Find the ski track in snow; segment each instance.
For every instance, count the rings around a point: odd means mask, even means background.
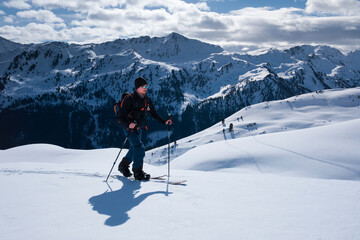
[[[60,171],[54,171],[34,170],[28,170],[8,169],[0,169],[0,172],[5,174],[6,175],[11,175],[34,174],[53,175],[69,175],[76,176],[89,177],[102,178],[106,178],[106,175],[104,175],[97,173],[88,173],[80,172]]]
[[[238,151],[243,152],[248,156],[248,160],[249,158],[254,164],[259,171],[260,173],[264,173],[260,166],[257,162],[253,155],[250,153],[239,147],[232,144],[229,143],[231,142],[226,141],[225,143],[232,148],[236,149]]]
[[[278,149],[294,154],[305,158],[305,159],[314,161],[322,163],[328,165],[346,170],[351,172],[354,173],[360,177],[360,171],[354,168],[349,167],[341,164],[335,163],[330,161],[317,158],[306,155],[299,152],[295,152],[295,151],[278,146],[277,146],[267,143],[261,141],[255,136],[252,138],[257,142],[264,145]]]

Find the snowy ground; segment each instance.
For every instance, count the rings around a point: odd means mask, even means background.
[[[261,104],[243,110],[225,120],[225,124],[234,123],[234,132],[221,132],[224,127],[221,123],[188,138],[177,141],[178,146],[172,148],[171,179],[187,179],[186,186],[169,185],[164,182],[138,182],[111,177],[107,185],[104,181],[119,149],[79,150],[64,149],[53,145],[41,144],[28,145],[0,151],[0,237],[7,240],[17,239],[118,239],[135,238],[160,239],[358,239],[360,235],[360,131],[360,88],[341,91],[329,91],[322,94],[306,95],[288,100]],[[145,170],[154,176],[167,174],[167,165],[158,166],[161,161],[155,161],[165,151],[164,147],[147,152],[147,161],[154,165],[146,164]],[[258,123],[248,128],[248,123]],[[118,172],[114,168],[113,177]],[[244,120],[237,120],[242,115]]]

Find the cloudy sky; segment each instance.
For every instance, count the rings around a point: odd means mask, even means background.
[[[281,48],[303,44],[324,44],[336,47],[345,52],[360,48],[360,0],[209,0],[61,0],[3,0],[0,4],[0,36],[13,41],[23,43],[36,43],[48,41],[62,41],[72,43],[98,43],[117,39],[144,36],[164,36],[172,32],[176,32],[185,36],[207,42],[220,45],[228,50],[244,51],[270,47]]]

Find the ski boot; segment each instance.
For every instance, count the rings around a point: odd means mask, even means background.
[[[147,181],[150,180],[150,174],[145,173],[142,168],[141,166],[139,169],[134,169],[133,167],[134,176],[135,180],[143,181]]]
[[[120,163],[118,167],[118,170],[122,173],[124,177],[131,177],[132,175],[132,174],[129,169],[130,162],[124,157]]]

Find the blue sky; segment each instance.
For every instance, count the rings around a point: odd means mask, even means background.
[[[305,44],[319,44],[333,46],[345,52],[360,49],[360,0],[354,0],[207,0],[88,0],[5,0],[0,3],[0,36],[19,43],[36,43],[48,41],[59,41],[82,44],[87,43],[99,43],[116,39],[143,36],[164,36],[172,32],[176,32],[185,36],[206,42],[220,45],[227,50],[244,52],[254,50],[268,48],[285,48]]]

